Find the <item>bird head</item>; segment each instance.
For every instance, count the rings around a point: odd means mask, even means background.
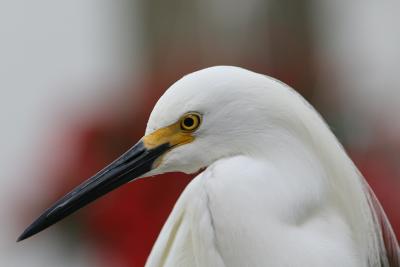
[[[25,239],[43,230],[100,197],[120,186],[135,179],[174,171],[193,173],[209,165],[218,159],[239,154],[252,153],[260,146],[257,136],[265,133],[265,126],[272,117],[263,115],[268,114],[268,107],[265,103],[265,96],[260,94],[261,89],[260,84],[277,82],[262,75],[236,67],[220,66],[197,71],[184,77],[171,86],[159,100],[155,106],[150,116],[144,137],[125,153],[112,163],[64,196],[42,214],[23,232],[18,241]]]

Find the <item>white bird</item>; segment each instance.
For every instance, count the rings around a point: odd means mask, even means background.
[[[138,177],[145,177],[173,171],[192,173],[203,170],[187,187],[181,195],[160,234],[146,263],[147,267],[171,266],[176,267],[200,266],[221,267],[267,266],[280,267],[302,266],[347,267],[387,267],[400,266],[400,250],[395,236],[382,208],[362,176],[319,114],[297,93],[284,83],[269,77],[236,67],[218,66],[198,71],[184,77],[171,86],[159,100],[151,114],[144,137],[126,153],[103,170],[72,191],[47,210],[18,239],[24,239],[48,227],[83,206],[117,187]]]

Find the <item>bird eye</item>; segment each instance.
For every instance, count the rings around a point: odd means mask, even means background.
[[[197,113],[191,112],[192,113],[185,114],[181,119],[180,124],[181,130],[188,132],[192,132],[194,131],[200,126],[201,122],[201,115]]]

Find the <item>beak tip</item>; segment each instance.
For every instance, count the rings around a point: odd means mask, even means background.
[[[24,240],[36,234],[51,225],[47,224],[45,220],[43,220],[43,217],[39,217],[38,219],[26,228],[23,232],[18,238],[16,242],[19,242]]]
[[[31,236],[27,230],[29,229],[26,230],[20,235],[16,241],[17,242],[23,241],[24,240]]]
[[[31,226],[29,226],[18,238],[16,242],[19,242],[24,240],[30,237],[36,233],[35,229]]]

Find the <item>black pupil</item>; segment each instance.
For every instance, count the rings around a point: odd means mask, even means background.
[[[194,125],[194,119],[192,118],[185,118],[184,121],[183,120],[185,126],[190,128],[191,127]]]

